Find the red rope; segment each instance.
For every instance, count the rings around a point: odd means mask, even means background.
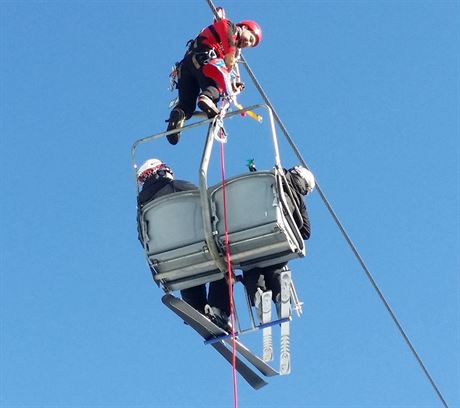
[[[227,213],[225,183],[225,173],[224,150],[224,144],[220,142],[220,153],[221,165],[222,183],[223,205],[225,240],[225,245],[227,269],[228,276],[227,277],[229,289],[229,301],[231,321],[232,349],[232,368],[233,386],[234,408],[238,407],[237,379],[236,372],[236,347],[235,324],[235,320],[233,298],[233,275],[231,266],[228,236]]]

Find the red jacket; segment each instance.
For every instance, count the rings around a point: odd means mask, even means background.
[[[225,55],[231,53],[235,54],[236,50],[237,29],[234,23],[227,19],[222,19],[207,27],[202,30],[196,39],[198,48],[204,50],[213,48],[217,54],[217,58],[224,58]]]

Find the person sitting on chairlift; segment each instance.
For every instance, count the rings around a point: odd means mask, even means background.
[[[141,231],[139,215],[142,208],[148,203],[160,197],[177,192],[193,190],[197,190],[198,187],[187,181],[174,179],[174,174],[171,168],[158,159],[153,158],[144,162],[139,168],[137,172],[137,179],[142,188],[137,197],[138,207],[138,236],[141,243],[144,246],[140,232]],[[228,298],[228,285],[226,279],[222,279],[210,283],[208,297],[206,293],[206,285],[204,284],[181,290],[181,298],[201,313],[206,315],[216,324],[223,328],[227,329],[229,313]]]
[[[285,174],[288,185],[285,189],[290,187],[294,203],[292,201],[289,194],[286,194],[289,209],[293,214],[296,207],[299,209],[301,217],[293,217],[304,240],[310,239],[310,222],[304,200],[304,197],[311,193],[315,187],[315,178],[312,172],[301,166],[296,166],[288,170],[285,170]],[[267,266],[263,268],[255,268],[244,271],[243,276],[243,283],[245,286],[252,306],[256,307],[258,317],[261,321],[261,301],[262,293],[268,291],[272,291],[272,299],[278,307],[280,305],[281,287],[279,275],[287,266],[287,262],[279,264]],[[228,289],[224,295],[215,296],[210,288],[209,296],[213,298],[212,307],[212,311],[213,315],[217,316],[220,322],[224,322],[230,314],[229,308]],[[209,312],[209,305],[206,310]]]

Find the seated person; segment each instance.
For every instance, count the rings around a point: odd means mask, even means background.
[[[304,197],[311,193],[315,187],[315,179],[312,172],[301,166],[296,166],[284,172],[295,203],[292,202],[289,194],[286,194],[287,202],[291,213],[294,213],[295,209],[294,205],[299,209],[301,217],[293,217],[301,234],[303,239],[306,240],[310,238],[310,223],[304,200]],[[261,292],[272,291],[272,298],[274,302],[278,304],[280,300],[281,286],[279,279],[279,275],[287,266],[287,262],[276,265],[272,265],[262,268],[255,268],[245,271],[243,281],[252,306],[256,306],[257,311],[260,319],[261,311],[259,307],[261,299]],[[229,316],[230,312],[228,296],[228,289],[225,297],[215,295],[210,288],[209,297],[213,299],[212,306],[213,313],[222,320]]]
[[[138,214],[140,214],[140,210],[149,202],[165,195],[182,191],[197,190],[198,187],[187,181],[174,179],[174,174],[170,167],[169,167],[160,160],[152,158],[144,162],[137,172],[137,179],[142,187],[137,198],[138,204]],[[183,300],[189,304],[201,313],[207,315],[212,321],[225,329],[229,315],[228,284],[224,278],[210,283],[209,290],[209,300],[206,293],[206,285],[204,284],[189,288],[180,291]],[[138,225],[139,239],[143,245],[140,233],[140,221],[138,217]]]

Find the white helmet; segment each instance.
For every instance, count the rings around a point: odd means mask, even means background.
[[[155,175],[159,177],[164,177],[168,178],[173,179],[173,174],[172,170],[159,159],[149,159],[141,165],[137,171],[137,179],[139,183],[143,183],[150,177]]]
[[[294,169],[297,174],[306,182],[307,186],[307,194],[311,193],[315,187],[316,183],[315,182],[315,178],[312,172],[305,168],[301,166],[295,166]]]

